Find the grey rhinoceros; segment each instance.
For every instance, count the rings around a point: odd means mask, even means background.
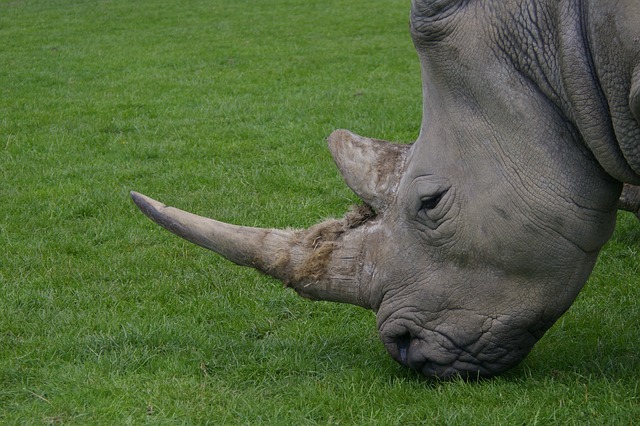
[[[520,362],[551,325],[568,309],[590,275],[600,249],[612,234],[623,183],[628,183],[619,206],[638,212],[640,175],[640,0],[413,0],[409,28],[421,62],[423,86],[423,115],[420,135],[413,145],[394,144],[338,130],[329,137],[329,148],[347,184],[366,203],[340,220],[329,220],[305,230],[258,229],[227,224],[172,208],[137,193],[131,195],[140,209],[154,221],[183,238],[214,251],[240,265],[254,267],[281,280],[305,298],[351,303],[375,311],[380,338],[391,356],[400,363],[431,377],[486,377],[501,373]]]

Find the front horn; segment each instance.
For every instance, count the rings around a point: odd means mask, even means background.
[[[282,230],[237,226],[196,215],[163,204],[137,192],[130,192],[134,202],[146,216],[169,231],[191,242],[213,251],[239,265],[252,267],[284,282],[286,286],[293,288],[298,294],[309,299],[348,303],[370,309],[368,283],[361,283],[361,270],[366,246],[365,241],[367,233],[361,227],[374,215],[366,206],[356,209],[340,220],[329,220],[305,230]]]

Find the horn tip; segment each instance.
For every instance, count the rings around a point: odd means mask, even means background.
[[[134,203],[143,195],[137,192],[132,190],[131,192],[130,190],[130,196]]]
[[[137,207],[147,216],[152,217],[154,212],[156,212],[165,206],[161,203],[153,199],[135,191],[131,191],[130,194],[132,200]]]
[[[146,204],[149,198],[142,194],[135,191],[130,191],[130,196],[132,200],[137,206],[141,208],[141,204],[142,205]]]

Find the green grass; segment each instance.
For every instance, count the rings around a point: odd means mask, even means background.
[[[143,217],[127,198],[131,188],[195,212],[247,225],[303,228],[329,216],[341,216],[355,198],[341,181],[323,139],[336,127],[401,142],[416,138],[421,114],[420,72],[407,29],[409,2],[397,0],[307,2],[302,0],[224,1],[126,0],[0,0],[0,256],[0,424],[121,424],[125,423],[310,424],[628,424],[640,417],[640,287],[638,283],[640,228],[632,216],[621,213],[619,226],[578,301],[537,346],[524,363],[503,377],[479,383],[429,383],[392,362],[377,339],[373,314],[351,306],[305,301],[258,273],[235,266],[164,231]]]

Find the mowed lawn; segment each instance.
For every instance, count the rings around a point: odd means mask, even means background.
[[[377,337],[374,314],[356,307],[303,300],[272,279],[234,265],[159,228],[138,212],[127,196],[131,189],[194,212],[239,224],[274,227],[306,227],[329,216],[340,217],[357,199],[341,181],[324,142],[331,130],[345,127],[363,135],[410,143],[418,135],[421,113],[420,68],[408,33],[409,0],[233,0],[0,0],[0,412],[0,423],[11,424],[373,424],[386,425],[441,424],[631,424],[640,417],[640,225],[633,216],[620,213],[617,231],[602,253],[592,277],[572,308],[547,334],[522,364],[500,378],[476,383],[427,381],[391,361]]]

